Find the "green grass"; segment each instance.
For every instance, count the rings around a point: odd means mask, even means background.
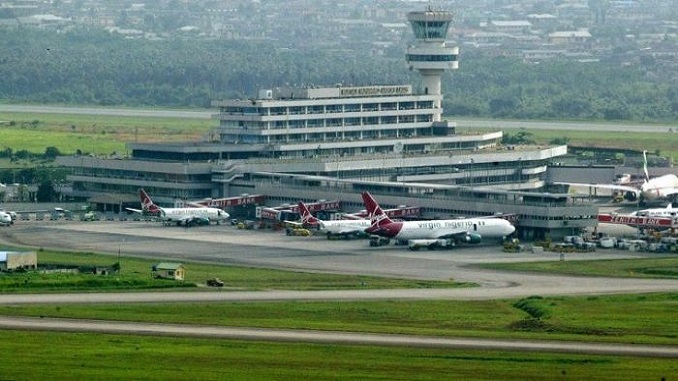
[[[5,336],[13,340],[0,340],[0,349],[13,359],[0,363],[0,373],[3,379],[48,379],[71,380],[94,379],[117,380],[145,380],[149,379],[178,380],[438,380],[545,380],[551,379],[650,380],[670,379],[678,370],[674,359],[640,358],[605,356],[464,350],[284,343],[268,343],[228,340],[133,336],[100,334],[5,331]]]
[[[225,282],[225,288],[239,290],[285,289],[300,290],[344,289],[422,288],[432,288],[467,287],[472,285],[450,281],[417,280],[366,276],[299,272],[193,263],[184,263],[187,268],[185,282],[152,279],[151,274],[152,265],[162,261],[121,256],[121,273],[107,276],[99,276],[91,274],[41,274],[33,272],[6,274],[0,274],[0,292],[53,292],[76,291],[107,291],[183,287],[192,287],[196,284],[204,284],[207,279],[217,276]],[[41,250],[37,252],[39,266],[62,267],[78,267],[111,266],[118,260],[117,256],[88,253],[75,253]]]
[[[533,140],[538,144],[549,144],[552,140],[560,138],[568,138],[568,145],[577,146],[590,147],[613,148],[639,150],[637,151],[647,150],[652,153],[659,149],[661,155],[671,157],[678,161],[678,133],[652,133],[630,132],[583,131],[565,130],[546,130],[530,129],[529,133],[533,134],[529,138]],[[515,135],[518,130],[514,129],[508,129],[503,132],[510,135]],[[459,129],[460,132],[469,131],[486,130],[483,128],[473,128],[472,130],[468,129]],[[492,128],[488,130],[496,130],[496,128]],[[624,126],[620,124],[620,129]]]
[[[92,115],[60,114],[0,113],[0,121],[5,121],[0,130],[0,151],[8,147],[15,151],[24,150],[38,154],[44,153],[46,147],[51,146],[57,147],[64,154],[73,154],[79,149],[84,152],[106,155],[116,152],[121,155],[126,153],[126,144],[130,142],[162,142],[198,140],[211,129],[218,125],[212,120],[172,118],[111,116]]]
[[[630,132],[574,131],[565,130],[559,131],[537,130],[530,130],[533,134],[532,138],[539,144],[548,144],[552,139],[565,137],[569,139],[568,145],[576,146],[608,148],[631,149],[639,151],[647,150],[652,153],[659,149],[661,155],[678,159],[678,133],[652,133]]]
[[[523,339],[542,339],[678,345],[678,326],[675,322],[675,311],[678,306],[678,293],[664,293],[660,294],[581,297],[533,297],[521,300],[457,301],[382,301],[328,302],[239,302],[162,304],[72,305],[0,306],[0,315],[35,316],[208,325],[390,333],[445,336]]]
[[[590,276],[619,277],[650,278],[661,278],[678,279],[678,257],[634,259],[596,260],[572,260],[568,261],[566,253],[564,261],[533,262],[521,263],[509,263],[489,264],[479,265],[479,267],[514,271],[522,271]]]

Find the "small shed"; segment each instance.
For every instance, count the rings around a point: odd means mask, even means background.
[[[152,266],[152,274],[154,278],[158,278],[178,280],[184,280],[185,274],[186,269],[184,265],[180,263],[170,263],[166,262],[164,263],[160,263]]]
[[[21,269],[37,269],[37,254],[35,251],[23,252],[0,251],[0,271],[9,271]]]

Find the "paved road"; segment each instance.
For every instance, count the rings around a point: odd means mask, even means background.
[[[535,129],[544,130],[570,130],[581,131],[622,132],[669,133],[676,133],[678,137],[678,124],[649,124],[627,123],[610,123],[588,122],[556,122],[534,121],[529,120],[523,121],[497,120],[482,120],[450,119],[456,122],[458,127],[463,128],[488,128],[505,130],[508,129],[519,129],[524,128],[527,130]]]
[[[522,121],[486,119],[468,119],[450,118],[461,128],[521,129],[567,130],[590,131],[604,131],[615,132],[619,131],[636,132],[666,133],[670,130],[678,134],[678,124],[656,124],[622,123],[572,122],[551,122],[526,120]],[[127,116],[205,119],[210,119],[217,110],[177,110],[116,108],[94,107],[70,107],[27,105],[0,105],[0,112],[43,113],[72,114]]]
[[[72,107],[52,106],[30,105],[22,105],[0,104],[0,112],[30,113],[45,114],[70,114],[93,115],[122,116],[149,117],[181,118],[194,119],[210,119],[212,114],[217,111],[201,110],[179,110],[147,109],[121,108],[95,107]]]
[[[366,240],[343,240],[329,241],[321,237],[289,237],[279,232],[238,230],[231,226],[213,226],[195,229],[164,227],[144,222],[103,222],[86,223],[61,221],[55,222],[20,223],[8,229],[0,229],[0,240],[42,247],[54,247],[115,254],[119,251],[125,256],[130,255],[214,263],[321,272],[400,277],[416,279],[443,280],[477,283],[480,287],[458,289],[386,290],[233,293],[229,292],[190,293],[187,298],[213,298],[218,300],[325,299],[480,299],[517,298],[535,295],[576,295],[678,291],[678,282],[673,280],[563,276],[499,271],[477,268],[472,265],[497,262],[560,261],[559,255],[554,253],[503,253],[498,245],[466,248],[449,251],[426,251],[412,252],[403,247],[393,246],[374,248],[368,246]],[[599,250],[593,253],[568,254],[564,260],[577,260],[654,257],[659,254]],[[144,294],[134,294],[119,298],[139,298]],[[110,294],[104,294],[102,302],[109,302]],[[182,296],[172,295],[169,300],[179,300]],[[150,293],[147,298],[158,298],[158,294]],[[99,297],[94,294],[87,298]]]

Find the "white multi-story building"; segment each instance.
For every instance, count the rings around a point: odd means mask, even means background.
[[[453,151],[495,146],[501,138],[501,133],[468,139],[455,135],[455,123],[436,121],[441,119],[440,94],[419,95],[414,94],[410,85],[391,85],[393,86],[331,87],[318,88],[314,87],[261,90],[257,99],[216,101],[212,104],[219,109],[218,118],[220,122],[218,130],[219,140],[222,144],[246,144],[258,149],[251,152],[265,152],[268,157],[303,158],[323,156],[355,156],[379,153],[429,153],[435,151]],[[242,156],[242,145],[237,149]]]

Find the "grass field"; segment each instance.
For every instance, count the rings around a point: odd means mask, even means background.
[[[13,339],[0,341],[0,349],[13,360],[0,362],[0,373],[3,379],[114,380],[295,380],[562,380],[671,380],[678,370],[675,359],[665,359],[563,354],[552,354],[467,350],[447,350],[412,348],[311,344],[247,342],[230,340],[133,336],[94,334],[5,331],[4,336]]]
[[[108,155],[114,152],[120,155],[126,154],[126,142],[164,142],[198,140],[217,124],[212,120],[196,119],[108,116],[63,114],[0,113],[0,121],[4,121],[0,133],[0,150],[10,147],[13,151],[24,150],[39,154],[44,153],[46,147],[55,146],[64,154],[73,154],[79,149],[84,152],[100,155]]]
[[[584,147],[594,147],[628,149],[640,151],[647,150],[653,154],[657,149],[662,156],[668,156],[678,162],[678,133],[651,133],[629,132],[584,131],[562,130],[558,131],[552,130],[529,130],[528,132],[532,134],[529,138],[541,145],[546,145],[555,139],[567,139],[568,145]],[[519,131],[517,130],[505,130],[504,134],[514,135]],[[460,128],[460,132],[469,131]],[[479,130],[474,127],[473,131]],[[497,130],[493,128],[488,130]]]
[[[0,133],[0,150],[10,147],[15,151],[24,149],[38,154],[43,153],[48,146],[56,146],[63,154],[74,154],[78,148],[82,151],[99,155],[107,155],[115,152],[121,155],[126,153],[126,142],[155,142],[194,141],[199,140],[218,125],[216,121],[204,119],[159,118],[155,117],[129,117],[100,115],[54,114],[6,113],[0,112],[0,121],[4,121]],[[547,144],[554,139],[566,138],[570,145],[610,147],[654,151],[659,150],[662,155],[666,155],[678,160],[678,133],[671,134],[655,133],[646,134],[634,132],[567,131],[530,130],[531,136],[538,144]],[[507,134],[515,134],[514,130],[506,130]],[[459,128],[460,133],[466,131]]]
[[[121,273],[107,276],[99,276],[91,274],[42,274],[31,272],[7,274],[0,274],[0,292],[11,293],[31,292],[100,291],[129,290],[186,287],[193,287],[197,284],[204,284],[208,278],[218,277],[225,282],[225,288],[235,290],[287,289],[301,290],[411,288],[469,287],[473,285],[448,281],[437,281],[402,279],[352,275],[294,272],[255,268],[233,267],[193,263],[187,264],[187,272],[184,282],[155,279],[151,277],[151,266],[162,261],[123,257],[121,259]],[[38,251],[38,263],[42,266],[65,268],[90,267],[111,267],[118,260],[115,256],[86,253],[74,253],[46,251]]]
[[[241,379],[256,380],[341,379],[408,380],[457,379],[471,380],[582,379],[610,380],[667,379],[678,371],[675,359],[636,358],[632,357],[465,350],[444,350],[392,347],[285,343],[78,333],[30,332],[3,330],[5,340],[0,340],[0,350],[17,358],[0,364],[0,374],[6,379]],[[567,340],[678,345],[678,327],[675,323],[675,308],[678,303],[678,293],[575,297],[532,297],[519,300],[453,301],[286,302],[75,305],[0,306],[0,315],[62,317],[228,326],[238,326],[472,337]],[[433,287],[410,281],[336,275],[312,274],[187,263],[190,282],[218,275],[233,289],[302,289],[358,287]],[[41,263],[92,265],[110,264],[118,258],[108,255],[41,252]],[[158,262],[122,256],[122,275],[147,277],[150,264]],[[623,261],[620,269],[649,267],[646,259],[635,262]],[[668,263],[653,262],[651,266],[662,266]]]
[[[607,132],[593,131],[589,132],[573,131],[551,131],[533,130],[533,137],[538,144],[547,144],[555,138],[559,138],[564,137],[568,139],[568,145],[587,147],[616,148],[625,149],[630,149],[639,151],[648,150],[651,154],[658,150],[660,154],[678,160],[678,133],[669,134],[657,133],[621,132]]]
[[[480,267],[506,270],[564,274],[573,275],[617,277],[654,278],[663,278],[678,279],[678,257],[666,257],[662,258],[630,259],[601,260],[581,261],[560,261],[540,262],[518,263],[505,263],[482,265]]]
[[[519,300],[465,301],[416,301],[234,303],[110,305],[1,306],[0,314],[218,325],[357,331],[433,335],[574,340],[678,344],[678,329],[673,311],[678,301],[678,294],[669,294],[580,297],[533,297]],[[242,290],[287,289],[295,290],[458,287],[468,284],[361,276],[297,272],[193,263],[185,263],[188,270],[185,283],[153,279],[150,273],[151,265],[160,261],[123,257],[121,261],[122,273],[109,276],[57,274],[49,275],[30,273],[4,274],[0,276],[0,292],[116,291],[187,286],[195,286],[212,277],[219,277],[226,283],[223,292],[236,292]],[[537,269],[547,272],[562,272],[578,275],[586,274],[636,276],[643,276],[641,269],[653,269],[651,277],[675,277],[670,271],[655,270],[675,268],[678,258],[651,259],[596,261],[573,261],[504,265],[494,265],[495,268]],[[117,260],[117,256],[82,253],[38,251],[40,265],[81,266],[109,266]]]
[[[678,293],[576,297],[533,297],[519,300],[463,301],[382,301],[348,302],[239,302],[205,303],[92,305],[0,306],[0,315],[34,316],[210,325],[387,333],[464,337],[565,340],[678,345],[678,327],[675,323],[675,309],[678,304]]]

